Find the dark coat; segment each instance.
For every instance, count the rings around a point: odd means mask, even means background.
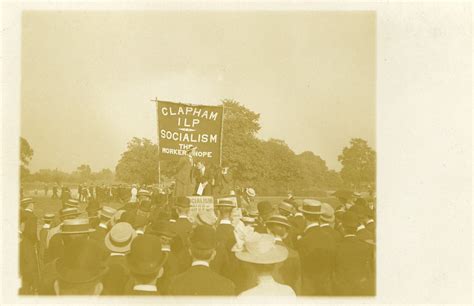
[[[19,250],[19,264],[20,272],[22,283],[21,294],[34,294],[39,286],[39,259],[37,255],[37,240],[23,237],[20,243]]]
[[[181,238],[184,246],[188,246],[188,241],[193,229],[193,226],[191,222],[186,218],[177,218],[175,223],[173,225],[173,229],[177,235]]]
[[[102,279],[102,281],[104,288],[102,295],[123,295],[125,286],[130,277],[130,276],[125,256],[112,256],[112,255],[107,258],[106,263],[109,269]]]
[[[288,258],[284,262],[277,264],[273,277],[279,283],[290,286],[294,290],[296,294],[299,294],[301,290],[301,263],[299,255],[296,251],[283,242],[277,241],[276,240],[276,244],[284,246],[288,249]]]
[[[333,236],[326,233],[318,227],[311,227],[304,232],[302,238],[297,243],[297,249],[301,259],[302,275],[302,295],[330,295],[332,292],[331,280],[334,269],[336,244]]]
[[[204,266],[192,266],[185,272],[175,277],[171,283],[169,289],[169,294],[177,296],[231,296],[235,295],[235,286],[230,280],[217,274],[208,267]]]
[[[189,196],[193,193],[190,192],[192,188],[192,178],[193,162],[186,156],[182,156],[178,162],[176,175],[175,196]]]
[[[322,226],[324,227],[320,227],[322,231],[334,237],[336,244],[341,242],[343,237],[340,232],[334,229],[330,226]]]
[[[336,253],[335,276],[334,282],[335,284],[335,293],[338,295],[366,295],[370,294],[370,289],[369,280],[371,265],[371,255],[370,246],[366,243],[353,236],[349,236],[344,238],[337,248]]]

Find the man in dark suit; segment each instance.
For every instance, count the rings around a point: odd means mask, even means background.
[[[338,295],[373,295],[373,274],[370,273],[371,267],[371,252],[370,245],[356,237],[356,229],[359,224],[358,216],[353,212],[349,211],[343,215],[343,225],[345,234],[343,240],[338,246],[336,252],[335,277],[334,281],[335,287],[335,293]]]
[[[193,194],[195,194],[205,196],[211,196],[212,194],[212,177],[213,175],[211,170],[201,161],[199,161],[196,166],[196,170],[194,173],[196,185],[195,186]]]
[[[342,236],[340,232],[334,229],[335,221],[334,209],[331,205],[326,203],[322,203],[321,205],[320,226],[321,230],[325,232],[334,237],[335,242],[338,243],[342,240]]]
[[[313,296],[320,295],[332,295],[331,277],[334,270],[334,258],[336,245],[333,237],[322,230],[319,226],[319,218],[321,214],[321,203],[316,200],[304,200],[302,208],[299,209],[304,215],[307,222],[307,225],[301,238],[297,242],[297,249],[300,255],[302,266],[302,295],[309,295]]]
[[[162,252],[160,240],[157,236],[148,234],[136,236],[132,243],[130,252],[127,256],[127,263],[132,276],[132,279],[125,285],[124,294],[127,295],[162,295],[161,289],[156,286],[157,279],[163,275],[163,267],[167,259],[167,255]]]
[[[176,181],[175,190],[175,197],[182,196],[188,196],[192,195],[192,191],[193,187],[192,182],[192,172],[194,164],[193,158],[193,154],[197,148],[191,145],[186,151],[186,155],[181,157],[178,162],[176,175],[175,176]]]
[[[192,223],[190,221],[188,216],[190,208],[190,202],[189,198],[185,197],[178,197],[176,201],[176,210],[178,217],[175,221],[173,226],[176,233],[181,239],[183,243],[183,245],[187,245],[189,237],[192,231],[193,227]]]
[[[221,276],[210,269],[209,264],[214,258],[216,253],[216,232],[212,227],[205,225],[198,225],[195,229],[191,238],[191,246],[189,250],[193,260],[192,266],[185,272],[174,278],[170,285],[169,290],[169,295],[202,296],[228,296],[235,295],[235,286],[230,280]]]

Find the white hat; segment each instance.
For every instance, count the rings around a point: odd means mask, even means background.
[[[236,257],[240,260],[246,262],[258,264],[273,264],[285,261],[288,257],[288,251],[286,247],[279,245],[275,244],[275,240],[272,235],[266,234],[254,233],[244,241],[244,250],[235,253]]]
[[[246,191],[247,195],[251,197],[255,197],[256,195],[256,193],[254,189],[252,188],[247,188]]]

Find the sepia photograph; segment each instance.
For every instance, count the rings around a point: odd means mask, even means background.
[[[78,9],[31,8],[18,11],[18,135],[13,145],[19,157],[9,162],[17,168],[18,181],[11,187],[1,186],[18,200],[7,205],[19,215],[2,226],[18,239],[2,253],[16,257],[12,285],[18,298],[43,298],[60,303],[67,297],[103,297],[127,299],[131,303],[146,295],[179,300],[204,297],[243,300],[262,296],[272,299],[362,298],[374,301],[380,295],[381,281],[388,277],[385,266],[402,266],[403,259],[378,239],[401,240],[395,232],[414,233],[388,219],[399,204],[384,196],[391,192],[387,166],[380,167],[379,148],[390,140],[397,141],[385,118],[398,115],[398,131],[410,138],[413,130],[406,132],[403,112],[389,111],[390,104],[382,101],[378,91],[387,90],[388,73],[380,74],[377,64],[388,60],[386,45],[394,44],[395,36],[384,36],[378,26],[384,23],[376,8],[336,9],[205,9],[193,7],[178,9],[103,9],[78,5]],[[406,149],[392,147],[390,155],[384,155],[384,163],[405,166]],[[400,210],[410,223],[417,205]],[[407,188],[398,202],[415,194]],[[388,234],[381,235],[379,224],[389,227]],[[423,145],[406,144],[417,151]],[[3,134],[8,134],[8,126],[2,123]],[[415,165],[410,172],[420,173]],[[407,265],[402,270],[418,269]]]
[[[270,12],[192,11],[174,12],[26,11],[22,13],[21,90],[20,258],[21,295],[155,295],[190,296],[375,296],[376,239],[375,64],[375,12]]]

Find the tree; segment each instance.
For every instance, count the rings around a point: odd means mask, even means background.
[[[123,153],[116,167],[116,175],[119,180],[129,183],[141,183],[150,184],[158,181],[158,153],[159,155],[158,145],[154,144],[148,139],[134,137],[127,145],[127,150]]]
[[[28,168],[29,163],[31,160],[33,156],[34,152],[30,145],[26,139],[22,137],[20,137],[20,180],[24,180],[25,179],[29,176],[30,172]]]
[[[341,170],[341,176],[345,183],[347,184],[356,186],[356,188],[360,188],[363,184],[372,183],[375,181],[375,164],[376,154],[374,150],[368,146],[367,141],[359,138],[355,138],[350,140],[350,146],[344,148],[342,154],[337,157],[343,166]]]
[[[83,165],[78,166],[75,175],[76,173],[79,180],[79,181],[84,182],[89,181],[91,178],[92,171],[90,166],[86,164],[81,164]]]

